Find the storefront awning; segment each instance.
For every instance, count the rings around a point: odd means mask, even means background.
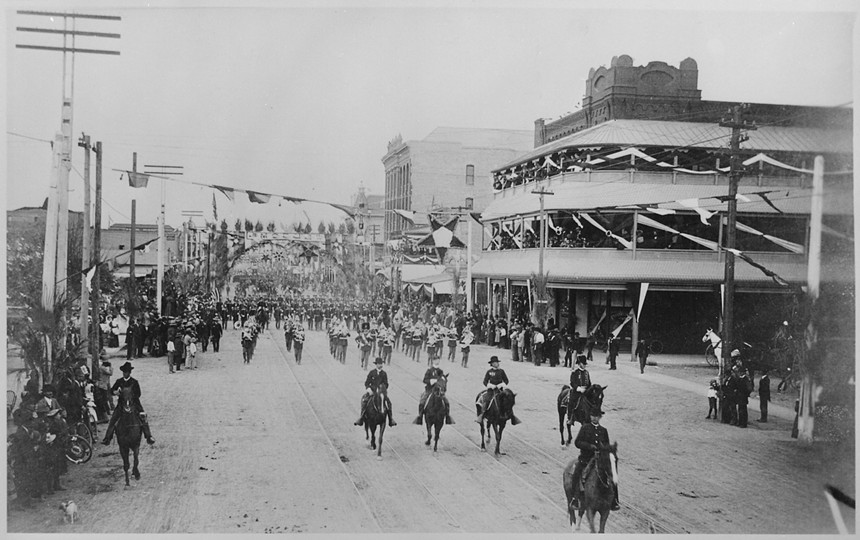
[[[724,282],[725,263],[714,254],[698,254],[694,257],[657,258],[657,254],[637,254],[637,259],[633,259],[630,252],[601,250],[590,254],[581,249],[546,249],[544,259],[544,271],[549,274],[549,284],[618,284],[647,282],[656,285],[676,285],[680,287],[695,285],[717,285]],[[490,279],[508,278],[518,280],[527,279],[538,270],[539,249],[490,252],[483,252],[481,259],[472,266],[472,277],[476,279]],[[787,256],[777,260],[759,260],[754,257],[757,261],[789,282],[800,284],[806,282],[806,264],[802,256]],[[762,287],[769,286],[778,287],[771,278],[742,260],[736,259],[735,278],[739,285]],[[825,265],[821,275],[837,279],[853,279],[853,268],[838,272]]]

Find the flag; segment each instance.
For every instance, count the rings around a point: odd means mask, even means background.
[[[126,171],[128,175],[129,179],[129,186],[133,188],[146,188],[148,184],[149,175],[132,171]]]
[[[675,201],[679,204],[685,207],[692,209],[700,215],[701,222],[705,225],[710,225],[707,220],[717,213],[711,212],[699,207],[699,199],[693,198],[691,199],[687,199]]]
[[[214,193],[213,191],[212,196],[212,201],[213,211],[214,221],[217,222],[218,218],[217,209],[217,205]]]
[[[96,269],[98,265],[94,265],[87,273],[86,276],[86,285],[88,292],[92,292],[92,280],[95,274]]]
[[[349,206],[332,203],[327,203],[331,206],[347,214],[350,218],[354,218],[356,214],[355,209]]]
[[[264,204],[269,202],[271,195],[269,194],[259,193],[248,190],[247,192],[250,202],[255,203]]]
[[[470,212],[469,214],[471,218],[477,222],[479,224],[481,224],[481,220],[482,214],[479,212]]]
[[[393,212],[399,215],[411,223],[411,224],[415,224],[415,212],[413,211],[398,209],[393,209]]]
[[[221,192],[231,201],[235,201],[235,191],[231,188],[225,187],[217,185],[213,185],[213,187]]]

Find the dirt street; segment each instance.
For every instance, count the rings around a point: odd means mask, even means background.
[[[6,525],[9,533],[483,533],[562,533],[569,530],[561,478],[563,468],[579,451],[561,446],[555,405],[557,393],[570,376],[567,369],[511,362],[510,351],[474,346],[468,369],[442,358],[441,367],[450,373],[448,392],[456,424],[443,428],[437,454],[424,445],[425,427],[413,425],[427,354],[415,363],[396,351],[389,371],[391,398],[398,426],[386,429],[381,461],[370,449],[362,428],[354,426],[366,372],[360,369],[354,342],[343,366],[329,356],[326,333],[309,331],[301,366],[285,348],[282,333],[273,326],[262,334],[251,365],[242,364],[238,333],[228,329],[220,353],[201,353],[199,370],[169,374],[165,359],[145,358],[133,361],[157,444],[141,447],[141,479],[126,489],[117,445],[98,446],[91,462],[73,466],[64,480],[67,490],[23,510],[9,502]],[[708,410],[704,389],[688,390],[656,366],[642,374],[625,360],[612,372],[600,360],[589,366],[593,381],[607,386],[603,424],[619,447],[621,510],[610,515],[608,533],[837,533],[821,489],[828,482],[853,495],[855,491],[854,444],[817,443],[807,450],[790,438],[791,418],[774,418],[768,423],[741,429],[703,418]],[[517,397],[516,413],[524,423],[505,429],[500,458],[481,452],[474,402],[491,354],[499,354]],[[82,518],[76,525],[63,525],[57,505],[64,499],[76,500]],[[844,513],[853,528],[854,513]]]

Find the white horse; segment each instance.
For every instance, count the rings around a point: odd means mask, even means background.
[[[715,355],[719,362],[722,357],[722,341],[719,335],[714,332],[712,328],[708,328],[705,334],[702,339],[702,342],[710,341],[712,347]]]

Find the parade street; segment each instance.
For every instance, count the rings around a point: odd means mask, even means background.
[[[562,533],[569,530],[561,471],[579,452],[560,444],[555,400],[570,370],[510,361],[510,351],[475,345],[467,369],[442,357],[440,366],[449,373],[448,394],[456,424],[443,427],[437,453],[425,445],[425,427],[414,425],[427,352],[415,363],[396,350],[388,372],[396,427],[386,428],[381,461],[370,448],[362,427],[355,426],[365,375],[352,342],[344,366],[330,357],[326,333],[309,331],[301,366],[285,348],[282,331],[272,326],[261,334],[252,362],[243,365],[237,330],[227,330],[219,353],[200,353],[198,370],[170,374],[164,357],[133,360],[156,445],[141,445],[140,477],[125,488],[118,447],[97,445],[91,462],[72,466],[64,481],[66,489],[26,509],[8,508],[8,533]],[[704,418],[707,411],[706,386],[661,373],[660,358],[642,374],[624,357],[617,371],[609,371],[601,358],[588,365],[593,382],[606,385],[603,424],[618,447],[621,510],[610,515],[607,533],[836,533],[821,487],[828,483],[854,493],[853,449],[822,442],[806,449],[790,436],[793,410],[774,405],[770,422],[742,429]],[[516,396],[515,412],[523,423],[505,429],[499,458],[481,451],[474,402],[491,354],[499,354]],[[57,504],[68,499],[76,501],[81,517],[75,525],[63,524]],[[758,418],[751,403],[750,418]]]

